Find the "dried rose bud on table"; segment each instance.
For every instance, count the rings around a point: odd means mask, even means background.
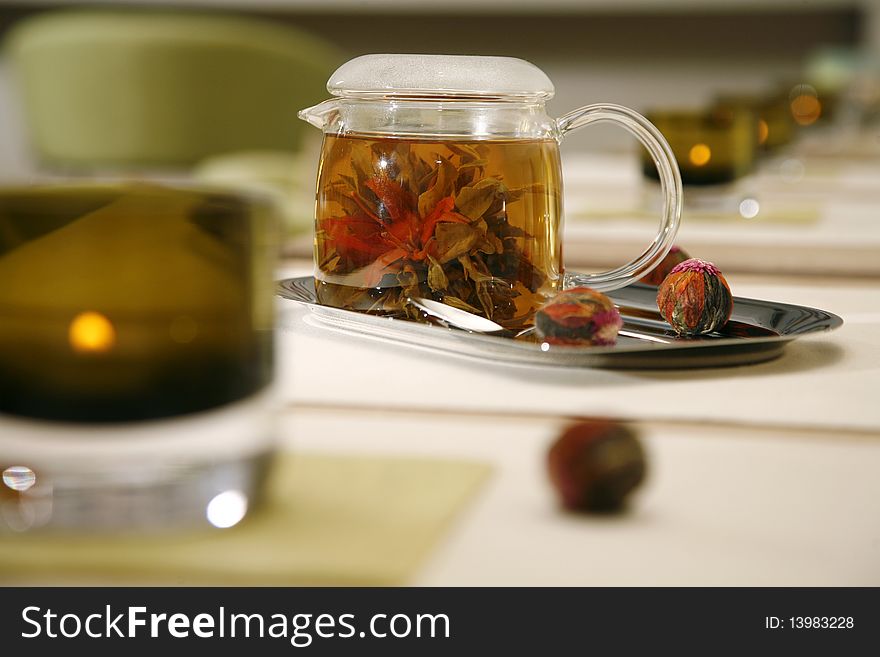
[[[623,324],[619,311],[606,295],[587,287],[576,287],[558,293],[537,312],[535,318],[535,327],[538,337],[549,344],[568,345],[594,345],[607,346],[614,345],[619,331]]]
[[[731,317],[733,302],[729,286],[719,269],[709,262],[693,258],[678,264],[658,288],[657,304],[661,314],[678,334],[692,336],[710,333],[723,327]]]
[[[675,266],[691,257],[685,250],[677,246],[673,246],[667,254],[656,267],[647,274],[641,278],[638,282],[655,286],[659,286]]]
[[[646,472],[646,462],[645,453],[634,431],[621,423],[603,419],[575,423],[567,428],[551,447],[548,456],[548,471],[561,503],[565,508],[573,510],[610,511],[621,508],[625,499],[644,479]]]

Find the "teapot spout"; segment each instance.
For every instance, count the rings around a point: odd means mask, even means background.
[[[300,110],[296,116],[301,119],[322,130],[328,122],[328,118],[332,117],[338,111],[339,105],[338,99],[330,99],[313,106]]]

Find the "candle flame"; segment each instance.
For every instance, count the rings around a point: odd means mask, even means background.
[[[706,144],[700,143],[692,147],[689,152],[689,161],[695,166],[700,167],[705,165],[711,160],[711,149]]]
[[[69,330],[69,342],[74,351],[82,353],[99,353],[109,351],[116,343],[116,332],[114,326],[107,317],[100,313],[92,311],[87,311],[78,314],[71,322]]]
[[[806,126],[810,125],[820,118],[822,109],[821,103],[816,96],[807,94],[801,94],[792,99],[790,105],[792,114],[794,119],[799,125]]]
[[[762,119],[759,119],[758,124],[758,141],[759,145],[763,145],[766,143],[769,136],[769,126],[766,120]]]

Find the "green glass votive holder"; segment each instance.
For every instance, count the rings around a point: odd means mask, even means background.
[[[767,153],[772,152],[788,144],[794,139],[795,127],[787,92],[781,90],[766,94],[723,94],[718,96],[713,106],[719,109],[729,111],[751,111],[756,115],[757,121],[756,138],[758,153]]]
[[[755,159],[757,140],[756,116],[750,111],[713,108],[706,110],[659,110],[646,113],[647,118],[661,131],[669,143],[678,162],[681,174],[682,183],[686,185],[711,185],[731,182],[749,173],[752,169]],[[656,180],[656,171],[651,171],[654,166],[648,153],[642,152],[643,174],[648,178]]]
[[[0,343],[0,533],[48,529],[91,531],[149,530],[236,524],[260,497],[261,485],[274,450],[271,390],[274,369],[273,286],[276,222],[275,208],[267,200],[222,191],[137,183],[87,184],[0,189]]]

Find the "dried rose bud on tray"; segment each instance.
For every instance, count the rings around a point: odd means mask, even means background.
[[[592,345],[607,346],[614,345],[623,322],[619,312],[612,302],[606,295],[587,287],[574,287],[559,293],[539,310],[535,318],[535,328],[539,339],[550,344],[565,345]]]
[[[693,258],[676,265],[659,287],[657,298],[657,304],[661,314],[678,334],[692,336],[710,333],[723,327],[731,317],[733,302],[729,286],[720,271],[710,262]]]
[[[317,298],[323,305],[421,320],[419,311],[407,302],[411,298],[428,298],[490,319],[508,329],[530,325],[538,307],[558,290],[561,280],[559,173],[554,141],[436,141],[328,135],[325,139],[323,166],[318,183],[315,245]]]
[[[604,419],[579,422],[567,428],[550,448],[548,455],[548,469],[550,478],[564,507],[573,510],[606,511],[619,509],[627,496],[643,481],[646,471],[646,460],[644,451],[634,431],[623,424]]]
[[[690,259],[690,255],[683,249],[677,246],[673,246],[664,258],[656,267],[638,281],[642,283],[658,287],[675,266],[684,261]]]

